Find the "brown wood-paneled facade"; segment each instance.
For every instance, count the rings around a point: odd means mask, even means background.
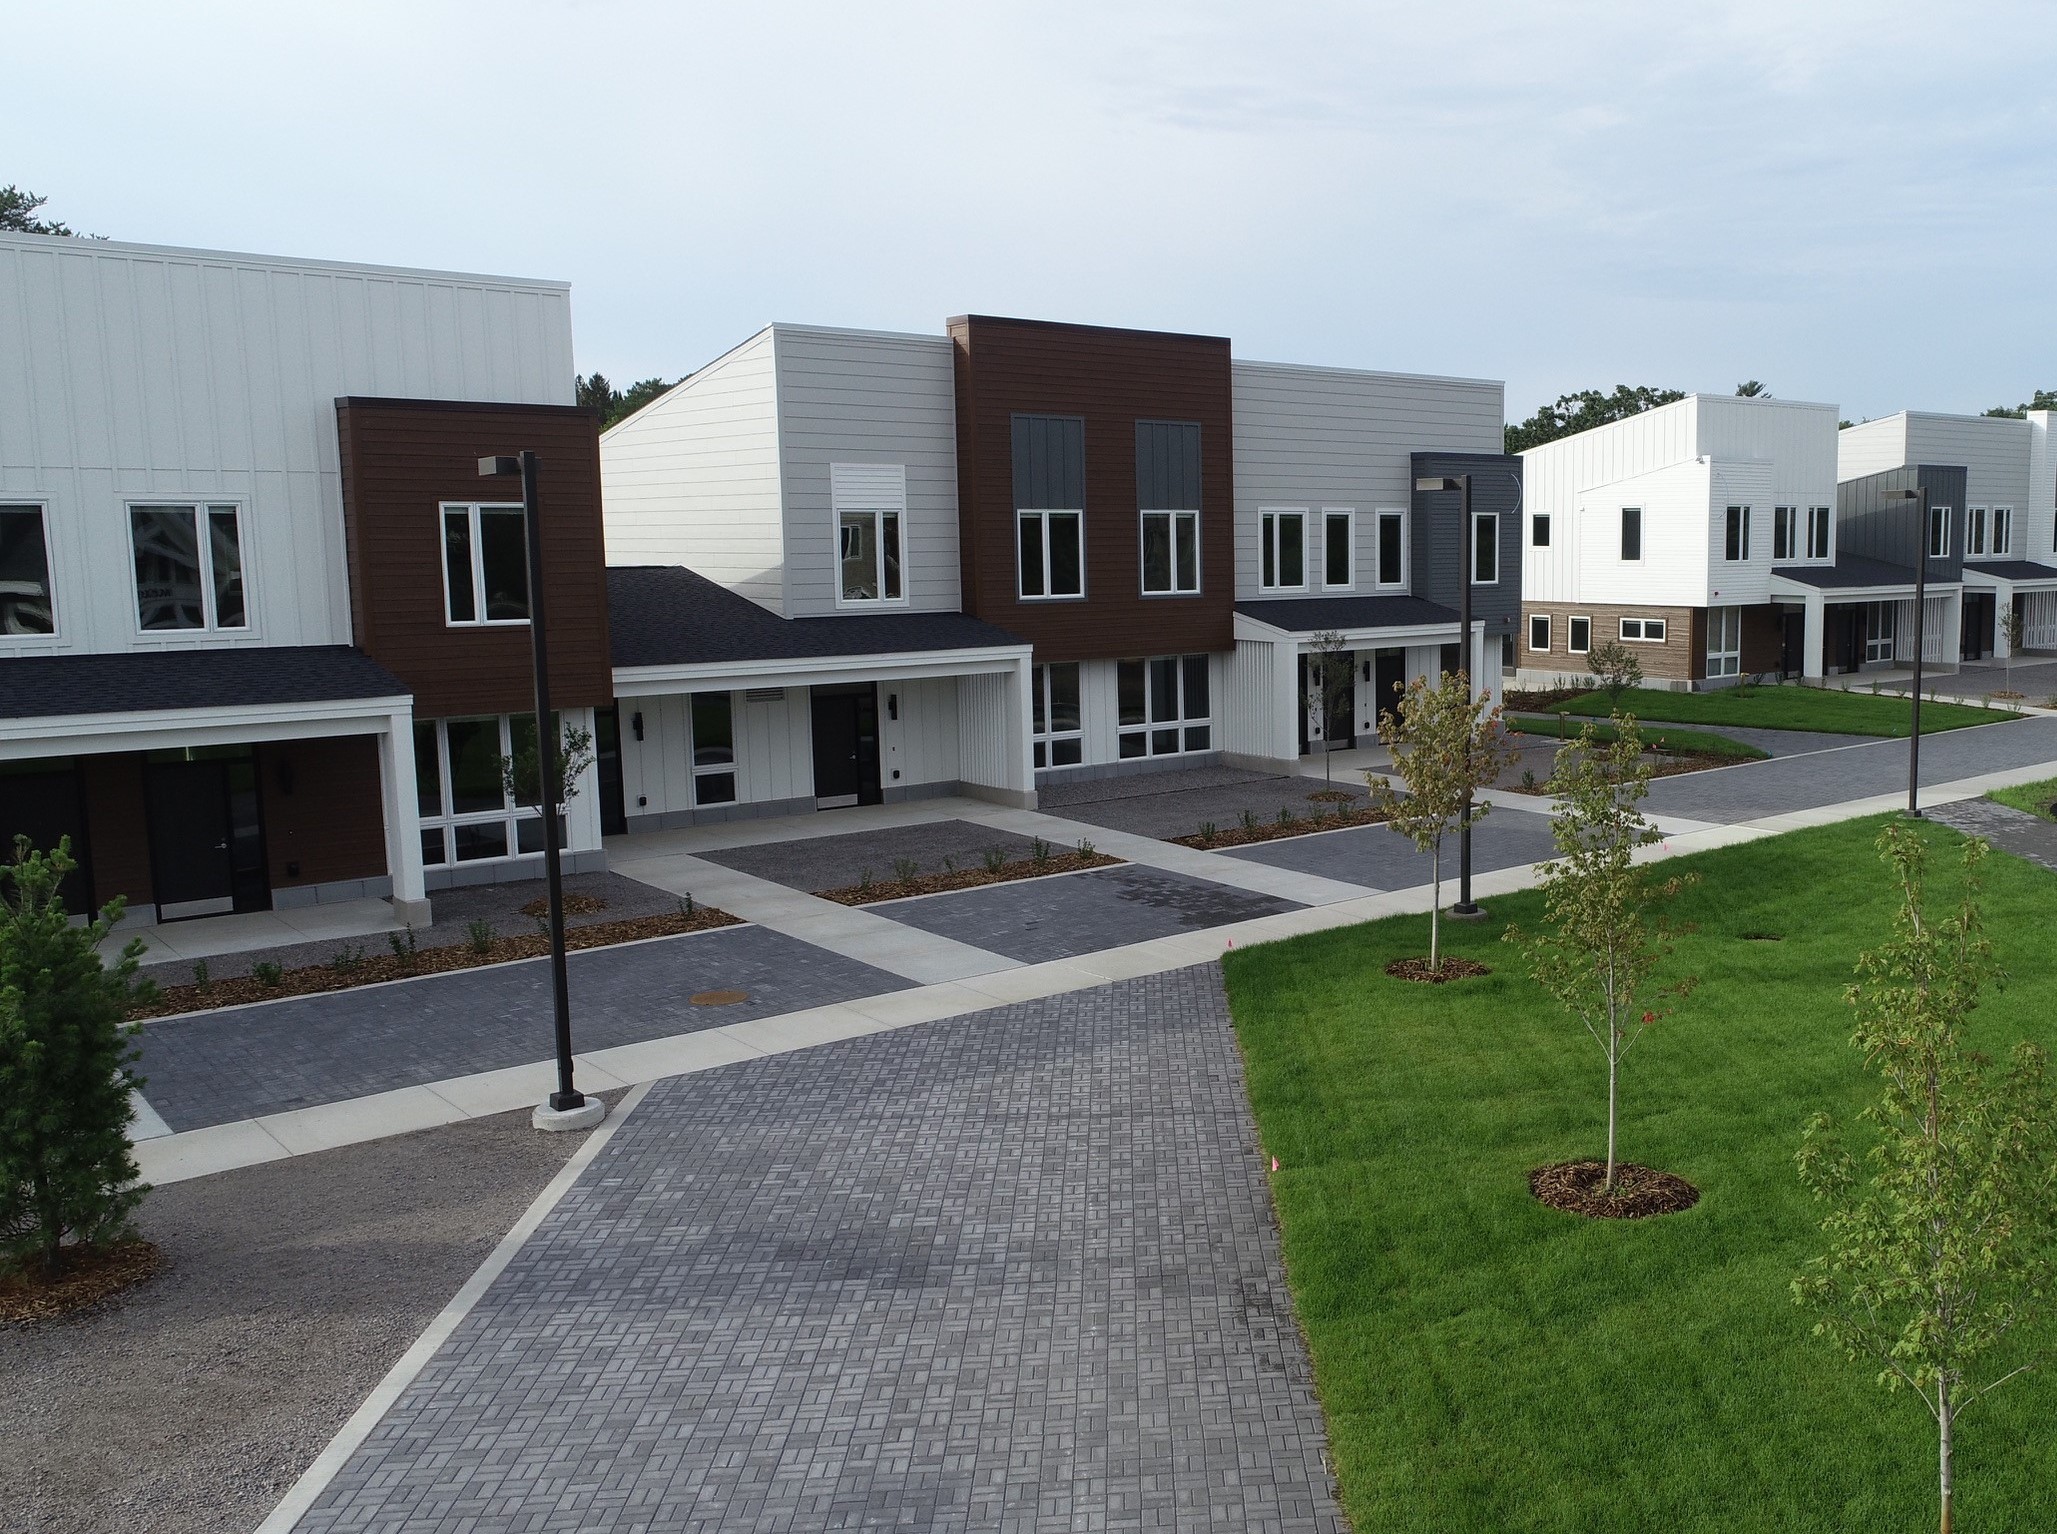
[[[972,316],[948,322],[954,351],[962,609],[1032,642],[1038,661],[1068,661],[1230,650],[1233,646],[1234,560],[1230,343],[1219,338]],[[1013,418],[1018,414],[1080,417],[1084,423],[1084,595],[1078,599],[1020,599],[1013,452]],[[1198,422],[1201,429],[1200,592],[1189,595],[1143,595],[1136,455],[1137,421]]]
[[[519,481],[479,477],[477,459],[529,449],[538,453],[553,701],[559,707],[603,706],[612,699],[597,417],[584,408],[350,397],[336,401],[354,639],[357,646],[399,676],[414,693],[416,718],[516,713],[533,706],[529,632],[526,625],[453,626],[446,619],[440,508],[446,502],[519,504]]]
[[[255,750],[269,880],[273,890],[381,877],[387,870],[377,737],[363,735],[261,743]]]

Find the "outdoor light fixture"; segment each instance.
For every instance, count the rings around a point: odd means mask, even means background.
[[[1916,533],[1915,574],[1915,621],[1907,813],[1910,818],[1922,818],[1918,803],[1918,766],[1925,638],[1925,574],[1931,543],[1929,492],[1925,483],[1917,489],[1883,491],[1881,499],[1891,502],[1915,501],[1919,503]]]
[[[526,542],[538,765],[538,797],[542,805],[558,1085],[532,1117],[536,1128],[554,1130],[586,1129],[598,1124],[605,1114],[605,1103],[580,1094],[574,1083],[569,1008],[560,848],[561,817],[558,804],[559,742],[550,701],[538,483],[538,456],[530,450],[516,455],[487,456],[477,459],[481,478],[520,474]]]
[[[1471,510],[1471,475],[1466,473],[1455,476],[1428,476],[1415,478],[1414,487],[1417,492],[1458,492],[1460,497],[1459,585],[1460,667],[1467,680],[1467,687],[1474,697],[1477,689],[1471,669],[1472,627],[1471,588],[1475,572],[1472,547],[1474,532]],[[1462,804],[1460,838],[1460,897],[1449,911],[1453,916],[1470,919],[1484,915],[1472,898],[1471,788],[1467,786]]]
[[[642,711],[638,710],[632,713],[631,724],[633,736],[639,742],[645,739],[645,729]]]
[[[887,710],[889,720],[898,721],[897,693],[889,693],[887,697]]]

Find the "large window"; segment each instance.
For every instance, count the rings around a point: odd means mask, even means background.
[[[1619,636],[1624,642],[1664,643],[1667,636],[1667,620],[1660,618],[1622,618],[1619,625]]]
[[[452,626],[525,623],[530,617],[525,519],[521,506],[445,503],[442,507],[446,620]]]
[[[1015,415],[1012,420],[1014,502],[1017,516],[1018,594],[1026,600],[1077,599],[1084,595],[1083,519],[1084,511],[1084,421],[1077,417]]]
[[[1808,519],[1807,558],[1812,559],[1824,559],[1829,558],[1832,512],[1829,506],[1809,507]]]
[[[901,464],[830,464],[832,510],[836,527],[838,572],[837,599],[840,606],[904,600],[902,535],[906,497],[905,469]]]
[[[1933,506],[1929,509],[1928,552],[1930,558],[1947,558],[1950,551],[1950,520],[1951,508],[1947,506]]]
[[[1305,567],[1305,511],[1288,509],[1269,509],[1260,511],[1260,587],[1267,590],[1304,590],[1307,585]]]
[[[1201,427],[1197,422],[1138,420],[1135,424],[1137,506],[1140,514],[1140,539],[1143,593],[1159,595],[1192,594],[1200,591]]]
[[[1018,513],[1020,596],[1031,599],[1072,598],[1082,596],[1082,513],[1075,511],[1023,511]]]
[[[1474,513],[1472,557],[1473,561],[1473,585],[1490,585],[1498,583],[1498,515],[1494,513]]]
[[[1347,508],[1325,508],[1323,512],[1323,585],[1333,590],[1348,589],[1354,585],[1354,512]]]
[[[247,628],[239,511],[235,505],[131,505],[130,514],[139,628],[145,631],[235,630]]]
[[[1197,511],[1146,511],[1141,512],[1142,588],[1146,594],[1192,594],[1200,590]]]
[[[1406,513],[1398,510],[1381,510],[1378,515],[1375,583],[1382,587],[1397,587],[1405,584],[1405,539]]]
[[[1033,760],[1036,768],[1076,765],[1083,761],[1083,740],[1079,662],[1037,665],[1032,668]]]
[[[54,635],[55,627],[46,523],[41,505],[0,505],[0,637]]]
[[[1774,518],[1772,558],[1775,562],[1792,560],[1797,556],[1798,542],[1798,512],[1796,506],[1774,506]]]
[[[737,799],[736,759],[731,692],[699,692],[691,695],[691,743],[694,802],[696,806],[730,803]]]
[[[1208,678],[1209,657],[1202,654],[1119,661],[1117,668],[1118,755],[1127,759],[1211,750],[1211,720]]]
[[[2012,554],[2012,526],[2013,512],[2011,508],[1997,507],[1992,510],[1991,553],[1996,557],[2006,557]]]
[[[1890,662],[1895,658],[1897,629],[1898,603],[1887,601],[1866,603],[1865,659],[1867,663]]]
[[[1529,620],[1529,650],[1536,652],[1547,652],[1551,647],[1551,618],[1546,614],[1532,614]]]
[[[1623,561],[1640,561],[1642,557],[1642,510],[1638,507],[1623,507],[1620,513],[1620,556]]]
[[[1574,616],[1567,619],[1567,650],[1573,654],[1589,654],[1591,646],[1591,618],[1584,616]]]
[[[424,865],[437,866],[542,852],[543,837],[539,802],[517,803],[507,790],[504,761],[535,749],[535,720],[525,715],[418,721],[415,727],[417,791]]]
[[[1738,605],[1709,608],[1707,635],[1707,677],[1714,678],[1737,676],[1740,672],[1741,638],[1741,609]]]
[[[1729,562],[1747,562],[1750,557],[1750,534],[1751,508],[1746,505],[1732,505],[1726,508],[1725,559]]]

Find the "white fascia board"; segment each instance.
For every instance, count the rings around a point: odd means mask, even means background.
[[[1961,566],[1965,585],[1994,590],[2010,588],[2021,590],[2057,589],[2057,567],[2051,567],[2046,575],[2030,577],[2005,577],[1987,571],[1974,562],[1967,561]]]
[[[109,753],[389,732],[397,716],[412,719],[413,697],[404,695],[281,705],[246,705],[209,709],[161,710],[52,716],[8,720],[0,746],[0,760]]]
[[[1769,594],[1776,599],[1793,600],[1816,594],[1826,601],[1837,602],[1911,599],[1917,590],[1914,582],[1868,587],[1820,587],[1773,574]],[[1925,592],[1927,596],[1949,595],[1960,590],[1959,582],[1926,582]]]
[[[1454,618],[1446,623],[1370,626],[1339,630],[1347,649],[1395,647],[1412,643],[1455,642],[1459,635],[1459,625]],[[1308,644],[1311,631],[1282,629],[1239,612],[1235,614],[1234,634],[1236,639],[1276,643],[1282,640],[1292,640],[1304,647]],[[1475,627],[1484,620],[1474,616]]]
[[[940,651],[886,652],[864,655],[774,659],[614,668],[614,690],[617,698],[673,694],[683,692],[822,685],[873,680],[906,680],[961,675],[1008,673],[1033,656],[1030,645]]]

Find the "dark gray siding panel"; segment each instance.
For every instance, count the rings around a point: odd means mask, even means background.
[[[1918,502],[1886,500],[1886,492],[1927,488],[1931,505],[1950,507],[1950,547],[1948,557],[1929,560],[1926,577],[1931,582],[1952,583],[1961,580],[1967,472],[1963,466],[1923,465],[1903,467],[1843,482],[1837,487],[1837,556],[1854,555],[1912,569],[1920,541]]]
[[[1201,423],[1139,420],[1136,424],[1137,488],[1139,510],[1200,510],[1201,480]]]
[[[1012,419],[1014,501],[1017,509],[1082,509],[1084,505],[1084,421],[1082,417],[1015,414]]]
[[[1412,456],[1414,478],[1471,474],[1473,512],[1497,515],[1499,580],[1493,585],[1472,586],[1473,615],[1491,636],[1514,633],[1521,611],[1522,536],[1522,459],[1505,454],[1417,453]],[[1459,493],[1454,491],[1416,491],[1412,493],[1410,574],[1413,594],[1455,610],[1461,598],[1459,579],[1460,562]]]

